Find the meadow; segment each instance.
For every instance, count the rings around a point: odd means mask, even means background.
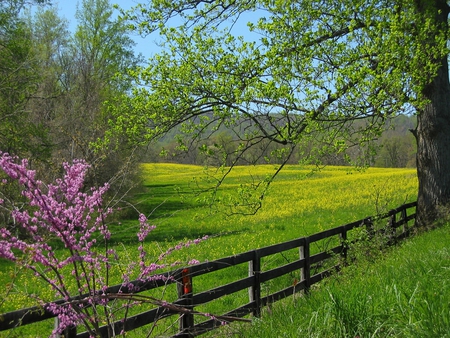
[[[146,251],[155,259],[168,248],[184,241],[209,235],[209,240],[173,253],[168,259],[168,263],[179,262],[184,265],[192,258],[202,261],[212,260],[311,234],[388,210],[415,199],[417,186],[415,169],[402,169],[370,168],[362,171],[349,167],[326,167],[319,170],[312,167],[286,166],[274,180],[264,198],[262,208],[254,215],[230,215],[214,205],[209,206],[201,191],[214,185],[223,173],[198,166],[171,164],[142,164],[142,187],[133,202],[133,208],[145,213],[157,228],[150,235],[145,244]],[[0,313],[36,304],[32,294],[38,294],[52,300],[51,291],[22,271],[17,271],[11,264],[1,261],[0,282],[7,286],[0,295]],[[110,222],[113,243],[125,263],[135,260],[138,255],[136,233],[138,229],[137,216],[124,209],[122,218]],[[273,173],[277,168],[271,165],[251,167],[236,167],[226,178],[217,193],[223,201],[232,201],[232,197],[243,192],[246,184],[254,185]],[[214,279],[196,287],[204,289],[215,285]],[[220,311],[220,301],[209,310],[209,312]],[[215,278],[229,278],[218,274]],[[117,274],[115,282],[120,283]]]
[[[369,168],[361,172],[351,167],[326,167],[317,172],[314,167],[286,166],[275,179],[263,200],[262,208],[254,215],[232,215],[210,208],[199,201],[197,181],[207,177],[206,169],[198,166],[190,166],[174,164],[143,164],[144,191],[139,199],[138,208],[151,215],[151,220],[157,227],[152,236],[160,243],[164,241],[174,242],[188,238],[194,238],[209,235],[210,239],[201,245],[196,253],[194,249],[188,253],[199,260],[218,258],[308,235],[372,215],[385,212],[402,204],[416,200],[417,182],[415,169],[401,169]],[[219,189],[222,194],[234,194],[246,183],[264,179],[267,175],[271,175],[277,168],[270,165],[251,167],[235,167]],[[124,221],[123,226],[128,230],[134,226],[132,221]],[[117,229],[118,235],[126,230]]]

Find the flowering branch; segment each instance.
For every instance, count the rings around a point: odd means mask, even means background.
[[[7,153],[0,152],[0,167],[12,181],[17,181],[22,188],[22,196],[27,200],[28,208],[18,208],[11,203],[11,215],[15,223],[22,228],[27,235],[27,239],[20,238],[5,227],[0,228],[0,257],[11,261],[31,271],[49,285],[55,291],[56,297],[64,299],[64,304],[48,303],[41,299],[41,304],[59,317],[59,326],[54,330],[53,335],[61,334],[66,328],[80,324],[84,325],[90,335],[94,337],[104,319],[110,325],[113,311],[108,305],[111,299],[125,299],[130,300],[138,295],[130,294],[125,297],[119,293],[107,294],[111,264],[111,259],[117,260],[118,256],[116,251],[107,245],[112,235],[105,220],[114,211],[110,208],[103,208],[103,197],[109,188],[108,184],[83,192],[85,175],[90,166],[84,160],[75,160],[72,165],[64,162],[65,175],[53,184],[46,185],[41,181],[36,179],[36,171],[28,169],[28,161],[24,159],[20,161]],[[147,263],[147,254],[143,245],[146,238],[155,227],[149,225],[145,215],[140,214],[139,219],[140,228],[137,234],[139,245],[139,267],[138,280],[145,282],[159,277],[151,275],[157,270],[168,266],[164,264]],[[128,287],[129,292],[136,292],[131,281],[131,272],[135,266],[130,265],[126,273],[122,273],[122,285]],[[55,248],[49,243],[49,239],[58,239],[67,251],[67,255],[55,254]],[[170,249],[158,258],[162,259],[171,252],[199,242],[205,238],[184,243]],[[104,241],[105,248],[103,254],[96,245],[98,234]],[[6,208],[6,200],[0,198],[0,206]],[[83,297],[83,301],[73,301],[76,295]],[[9,180],[2,180],[0,185],[7,185]],[[96,308],[103,307],[103,316]],[[124,306],[127,310],[130,303]]]

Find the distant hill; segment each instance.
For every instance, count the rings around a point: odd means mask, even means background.
[[[202,137],[195,142],[188,142],[187,136],[182,133],[182,128],[178,127],[171,130],[156,142],[149,145],[144,160],[148,162],[167,162],[202,165],[206,163],[217,164],[224,159],[230,163],[235,159],[233,154],[238,142],[236,132],[222,126],[216,130],[209,129],[205,130]],[[417,120],[416,116],[400,115],[387,121],[385,130],[379,138],[370,143],[371,150],[366,159],[371,166],[384,167],[415,167],[416,142],[411,130],[415,128]],[[253,163],[258,164],[266,163],[277,146],[262,142],[257,149],[249,150],[244,158],[239,160],[239,164]],[[349,163],[344,157],[356,157],[363,152],[367,153],[367,149],[359,149],[353,146],[346,154],[327,153],[323,154],[322,163],[328,165],[346,165]],[[305,147],[314,148],[318,144],[303,144],[288,162],[297,163],[305,159]],[[241,126],[241,130],[248,130],[248,126]],[[276,162],[276,158],[272,158],[271,163]]]

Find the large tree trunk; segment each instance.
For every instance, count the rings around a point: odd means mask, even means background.
[[[447,57],[440,59],[441,65],[436,76],[423,92],[429,103],[419,112],[416,132],[417,144],[417,170],[419,183],[417,215],[417,226],[424,226],[431,225],[440,215],[440,209],[450,206],[450,94],[449,69]],[[440,14],[436,15],[436,19],[445,27],[447,27],[448,9],[446,1],[440,0],[434,0],[435,8],[442,8]]]

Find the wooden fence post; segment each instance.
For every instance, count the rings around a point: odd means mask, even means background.
[[[341,244],[343,248],[341,254],[342,259],[344,260],[344,264],[346,264],[347,260],[348,243],[347,242],[347,232],[344,226],[340,235]]]
[[[257,251],[255,251],[254,257],[249,263],[249,277],[253,277],[253,285],[249,289],[249,301],[250,303],[254,302],[255,306],[252,312],[255,317],[261,317],[261,285],[260,281],[261,265],[260,257]]]
[[[396,236],[396,223],[397,225],[396,218],[396,213],[394,212],[391,216],[389,220],[388,229],[387,228],[389,238],[388,243],[388,245],[391,245],[395,243],[397,239]]]
[[[181,271],[181,276],[180,283],[177,284],[178,298],[183,300],[183,306],[189,309],[193,309],[193,292],[192,279],[189,268],[186,268]],[[194,318],[193,314],[189,313],[185,313],[180,315],[179,324],[179,328],[180,332],[186,333],[188,337],[195,337],[191,332],[194,325]]]
[[[404,206],[401,211],[402,226],[402,230],[403,234],[406,234],[407,230],[408,232],[407,215],[407,210]]]
[[[304,266],[301,270],[300,272],[301,276],[301,282],[303,282],[304,280],[305,286],[305,293],[309,293],[310,283],[310,252],[309,237],[305,237],[305,240],[304,245],[299,247],[300,253],[300,259],[304,259]]]

